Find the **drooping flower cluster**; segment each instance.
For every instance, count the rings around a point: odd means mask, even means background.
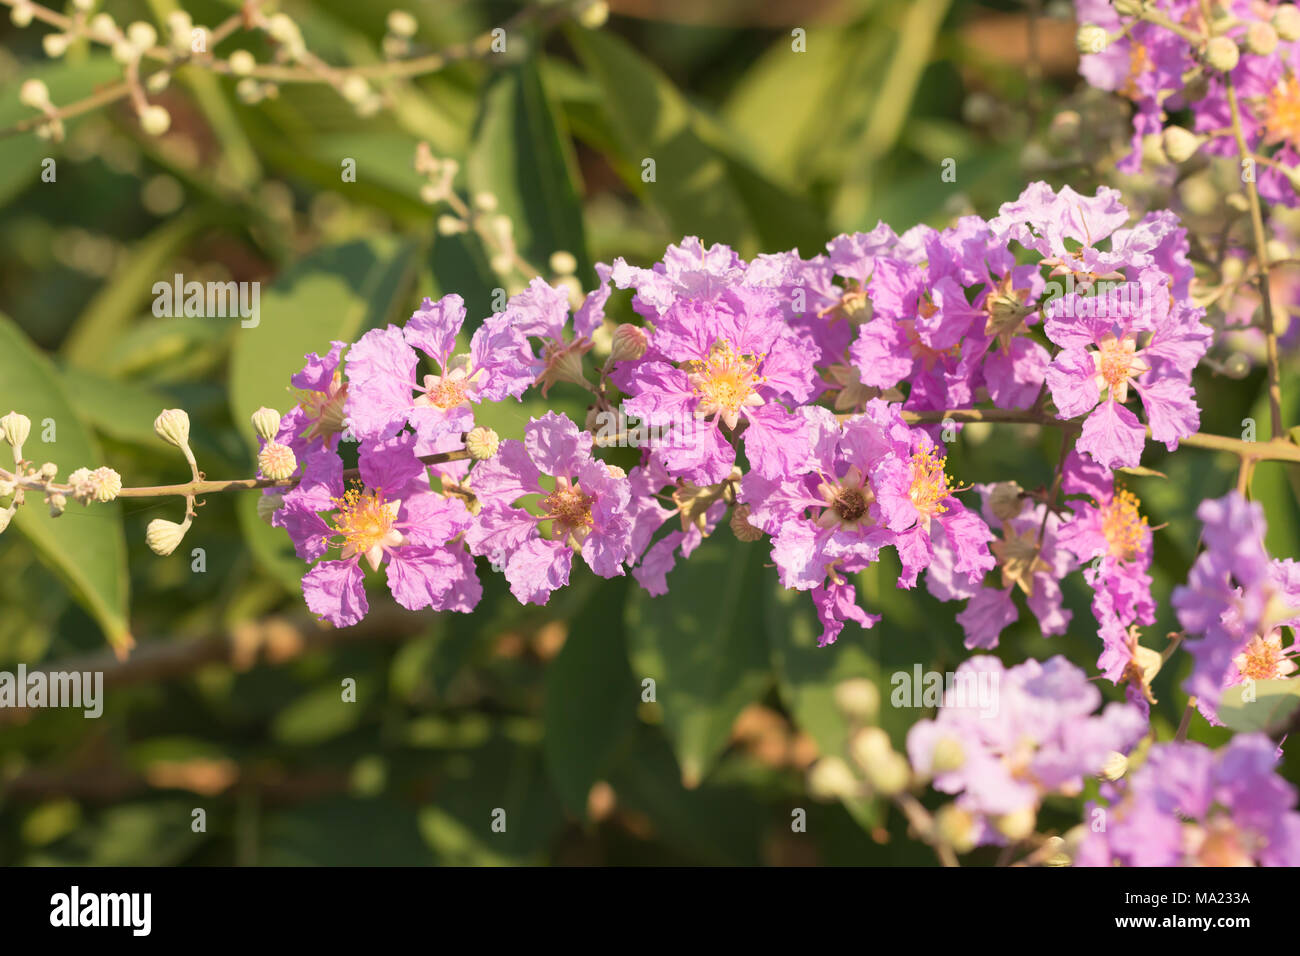
[[[1086,778],[1102,771],[1114,754],[1126,754],[1148,729],[1145,716],[1129,704],[1110,703],[1097,714],[1102,695],[1081,670],[1059,655],[1045,662],[1030,660],[1007,670],[995,656],[976,655],[957,668],[936,718],[917,722],[908,733],[907,752],[914,770],[932,778],[932,786],[940,792],[956,795],[956,806],[966,814],[974,831],[964,838],[971,845],[1007,842],[1033,829],[1033,820],[1044,797],[1051,794],[1078,795]]]
[[[1153,745],[1144,764],[1120,782],[1106,787],[1107,807],[1089,806],[1085,832],[1074,863],[1081,866],[1300,866],[1300,813],[1296,813],[1296,789],[1276,774],[1278,747],[1263,734],[1242,734],[1218,752],[1191,741]]]

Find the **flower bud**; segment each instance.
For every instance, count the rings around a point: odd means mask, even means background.
[[[292,477],[297,467],[296,457],[290,447],[274,441],[268,441],[259,452],[257,460],[260,471],[268,478],[275,480],[282,480]]]
[[[1279,40],[1278,34],[1274,27],[1268,23],[1260,21],[1250,23],[1245,36],[1245,44],[1248,51],[1253,54],[1260,56],[1268,56],[1275,51]]]
[[[1114,750],[1107,758],[1102,767],[1099,775],[1107,781],[1114,782],[1122,778],[1128,770],[1128,759],[1126,755]]]
[[[25,28],[31,25],[34,14],[32,4],[26,0],[18,0],[11,9],[10,16],[11,22],[16,26],[20,28]]]
[[[586,29],[596,30],[603,26],[609,18],[609,6],[606,0],[579,0],[577,7],[577,22]]]
[[[1027,806],[1021,809],[993,818],[993,825],[1001,834],[1014,842],[1025,839],[1033,833],[1037,820],[1037,810],[1032,806]]]
[[[989,497],[989,508],[995,516],[1003,522],[1017,517],[1023,509],[1022,490],[1018,483],[1014,481],[997,482],[993,487]]]
[[[50,103],[48,88],[40,79],[29,79],[21,85],[19,95],[20,103],[34,109],[42,109]]]
[[[962,854],[969,852],[975,845],[976,832],[975,819],[972,814],[953,803],[948,803],[935,812],[934,821],[936,835],[957,853]]]
[[[141,127],[145,133],[151,136],[161,136],[170,128],[171,118],[169,113],[163,106],[151,105],[143,109],[139,115]]]
[[[466,447],[472,459],[478,461],[484,461],[492,458],[497,454],[500,440],[498,434],[492,429],[482,426],[476,426],[466,436]]]
[[[855,733],[849,745],[850,753],[861,768],[873,790],[884,796],[892,796],[906,789],[911,780],[911,769],[906,759],[892,748],[888,735],[884,730],[876,727],[868,727]]]
[[[638,360],[644,356],[648,346],[648,337],[641,327],[628,324],[620,324],[614,329],[610,356],[611,361],[617,362]]]
[[[280,428],[281,418],[280,414],[274,409],[263,406],[252,414],[251,419],[255,432],[265,441],[270,442],[275,440]]]
[[[5,498],[15,494],[17,487],[17,483],[12,480],[0,478],[0,498]]]
[[[237,76],[249,76],[256,67],[256,61],[252,53],[244,49],[237,49],[230,54],[228,61],[231,73]]]
[[[90,499],[102,503],[115,500],[122,490],[122,483],[121,476],[114,470],[105,466],[90,472],[87,484],[90,494]]]
[[[747,505],[739,504],[733,510],[729,522],[730,527],[737,539],[743,542],[753,542],[763,538],[763,532],[748,521],[750,510]]]
[[[1085,55],[1102,53],[1108,45],[1108,35],[1106,30],[1099,26],[1091,24],[1085,24],[1080,26],[1076,34],[1076,45],[1078,52]]]
[[[65,34],[55,33],[45,34],[42,40],[43,51],[51,58],[59,58],[65,53],[70,43],[70,38]]]
[[[50,492],[46,494],[45,500],[49,508],[49,513],[52,518],[56,518],[62,515],[66,509],[67,503],[67,499],[65,495],[59,492]]]
[[[388,13],[386,23],[388,32],[396,36],[408,38],[414,36],[418,29],[418,22],[412,14],[404,10],[394,9]]]
[[[960,769],[965,763],[966,756],[961,741],[953,737],[943,737],[936,742],[931,757],[931,769],[934,774],[950,773]]]
[[[1199,136],[1180,126],[1169,126],[1164,131],[1162,137],[1162,146],[1165,154],[1172,163],[1179,164],[1185,162],[1193,156],[1205,140],[1205,136]]]
[[[1211,68],[1221,72],[1228,72],[1235,68],[1239,60],[1239,50],[1235,41],[1226,36],[1214,36],[1208,42],[1205,49],[1205,60]]]
[[[129,25],[126,32],[129,42],[138,50],[142,52],[154,46],[157,40],[157,32],[152,25],[144,21],[136,21]]]
[[[1294,4],[1285,3],[1278,6],[1274,12],[1272,23],[1282,41],[1292,42],[1300,38],[1300,11]]]
[[[0,533],[6,530],[16,510],[15,506],[11,505],[8,509],[0,510]]]
[[[8,444],[13,447],[15,460],[20,457],[22,447],[30,433],[31,422],[29,418],[15,411],[12,411],[0,419],[0,432]]]
[[[878,714],[880,701],[878,689],[873,682],[865,678],[853,678],[839,683],[834,689],[834,699],[840,711],[851,719],[864,723],[869,723],[875,720]]]
[[[846,799],[857,796],[861,788],[860,783],[847,763],[839,757],[829,756],[820,759],[814,764],[809,772],[807,784],[810,794],[820,800]]]
[[[284,495],[277,493],[260,495],[257,501],[256,508],[258,517],[267,524],[271,524],[272,515],[283,505]]]
[[[182,409],[167,409],[160,413],[154,423],[154,430],[163,440],[179,448],[185,449],[188,445],[190,424],[188,414]]]
[[[58,473],[58,466],[52,462],[44,462],[37,471],[37,477],[42,481],[46,482],[53,481],[56,477]]]
[[[155,519],[149,522],[146,531],[146,542],[151,550],[159,556],[166,556],[171,554],[182,541],[191,523],[187,520],[183,525],[163,519]]]

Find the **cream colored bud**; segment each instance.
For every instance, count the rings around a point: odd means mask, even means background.
[[[65,495],[59,492],[50,492],[44,497],[49,509],[50,516],[55,518],[61,516],[66,509],[67,503],[67,499]]]
[[[144,21],[136,21],[129,25],[126,32],[127,39],[137,50],[142,52],[153,47],[157,41],[157,33],[155,28],[150,24]]]
[[[496,211],[499,205],[498,197],[494,194],[489,192],[480,192],[473,195],[473,202],[474,206],[479,212],[486,213],[491,213]]]
[[[467,231],[467,224],[456,216],[449,214],[445,214],[438,217],[436,225],[440,235],[449,236],[463,233]],[[427,202],[433,203],[439,201],[440,195],[432,198],[423,195],[424,190],[422,190],[422,198]],[[429,186],[424,188],[436,191],[436,187]]]
[[[255,70],[257,63],[252,53],[244,49],[239,49],[232,52],[228,58],[228,62],[231,73],[237,76],[248,76]]]
[[[880,696],[877,687],[871,680],[864,678],[853,678],[839,683],[834,689],[834,699],[839,710],[848,717],[862,723],[872,723],[879,713]]]
[[[188,447],[190,428],[190,423],[188,415],[183,409],[167,409],[160,413],[154,421],[154,431],[166,442],[180,448]]]
[[[1104,51],[1108,44],[1108,35],[1106,30],[1099,26],[1091,24],[1085,24],[1080,26],[1076,34],[1076,46],[1080,54],[1098,54]]]
[[[101,467],[87,473],[83,486],[87,493],[88,500],[104,503],[116,499],[122,488],[122,482],[120,474],[108,467]]]
[[[287,446],[274,441],[268,441],[261,449],[257,458],[259,469],[266,477],[277,481],[289,478],[293,475],[297,467],[297,462],[293,450]]]
[[[19,99],[22,104],[34,109],[42,109],[50,104],[50,99],[48,89],[44,83],[38,79],[28,79],[20,86]]]
[[[182,10],[176,10],[167,15],[165,22],[169,34],[174,44],[181,49],[191,48],[193,33],[193,21],[190,14]]]
[[[1285,3],[1278,6],[1274,11],[1272,23],[1279,36],[1283,41],[1292,42],[1300,38],[1300,11],[1294,4]]]
[[[576,258],[569,252],[561,250],[552,254],[549,259],[549,265],[553,274],[565,276],[572,275],[576,272],[577,266]]]
[[[466,448],[473,460],[484,461],[495,457],[499,448],[500,436],[493,430],[483,426],[476,426],[466,436]]]
[[[149,522],[146,531],[146,542],[149,548],[156,554],[160,556],[170,555],[182,541],[191,523],[187,520],[183,525],[163,519],[155,519]]]
[[[17,489],[17,484],[12,480],[0,478],[0,498],[6,498],[14,494]]]
[[[58,471],[58,466],[52,462],[44,462],[37,471],[37,477],[42,481],[48,482],[53,480],[57,477]]]
[[[610,10],[606,0],[579,0],[577,11],[577,22],[585,28],[593,30],[598,29],[607,22]]]
[[[943,737],[936,742],[931,757],[931,769],[934,774],[941,774],[956,771],[964,765],[966,757],[961,741],[954,737]]]
[[[278,493],[261,495],[257,500],[256,509],[259,518],[268,525],[272,523],[272,516],[283,506],[284,495]]]
[[[44,36],[42,40],[42,47],[47,56],[51,58],[58,58],[64,55],[70,43],[70,38],[64,34],[52,33]]]
[[[1033,833],[1037,820],[1037,810],[1032,806],[1028,806],[1016,811],[994,818],[992,822],[995,828],[1004,836],[1013,841],[1019,841],[1027,838]]]
[[[610,358],[612,362],[633,361],[638,360],[644,356],[648,347],[648,337],[644,329],[638,326],[629,324],[620,324],[613,330]]]
[[[34,12],[32,4],[23,0],[19,0],[12,8],[10,14],[11,23],[20,28],[26,28],[32,23]]]
[[[386,23],[388,31],[395,36],[407,38],[414,36],[418,29],[418,22],[412,14],[404,10],[396,9],[388,13]]]
[[[1240,54],[1236,42],[1227,36],[1214,36],[1207,42],[1205,50],[1205,61],[1212,68],[1221,72],[1228,72],[1234,69],[1238,63]]]
[[[0,419],[0,432],[8,444],[15,449],[15,458],[19,457],[22,447],[29,437],[31,425],[30,418],[15,411],[12,411]]]
[[[935,812],[934,821],[936,834],[942,842],[948,845],[958,854],[965,854],[975,847],[976,823],[973,814],[950,802]]]
[[[889,736],[884,730],[878,727],[867,727],[856,732],[851,739],[849,746],[849,753],[859,765],[864,767],[869,763],[879,761],[894,752]]]
[[[16,510],[12,505],[8,508],[0,511],[0,533],[2,533],[8,526]]]
[[[171,81],[171,74],[165,71],[159,71],[150,75],[145,81],[146,90],[150,93],[156,95],[167,89]]]
[[[750,510],[748,505],[738,504],[733,509],[729,521],[730,528],[738,540],[748,543],[760,540],[763,536],[763,532],[748,521]]]
[[[809,771],[807,784],[810,794],[819,800],[848,799],[858,795],[861,789],[861,784],[850,767],[842,758],[829,756],[818,760]]]
[[[263,439],[269,442],[275,440],[280,430],[281,416],[277,410],[263,406],[252,414],[251,419],[255,432]]]
[[[1281,260],[1288,259],[1292,257],[1291,251],[1287,243],[1282,240],[1274,238],[1267,240],[1265,245],[1266,253],[1270,262],[1277,262]]]
[[[1126,755],[1114,750],[1107,758],[1102,767],[1099,775],[1105,779],[1112,782],[1119,780],[1128,772],[1128,759]]]
[[[340,93],[346,101],[355,105],[359,104],[366,99],[370,92],[370,86],[363,77],[353,74],[345,78],[340,87]]]
[[[117,34],[117,26],[113,17],[107,13],[100,13],[92,17],[88,25],[89,32],[94,37],[102,41],[108,41]]]
[[[1254,55],[1263,56],[1269,56],[1275,51],[1279,41],[1278,33],[1273,26],[1268,23],[1260,21],[1250,23],[1245,36],[1245,44],[1248,51]]]
[[[161,136],[170,128],[171,118],[169,113],[164,107],[157,105],[151,105],[144,108],[139,115],[141,127],[145,133],[151,136]]]
[[[1193,156],[1205,140],[1204,136],[1197,135],[1180,126],[1168,126],[1162,134],[1162,147],[1165,154],[1172,163],[1179,164],[1185,162]]]

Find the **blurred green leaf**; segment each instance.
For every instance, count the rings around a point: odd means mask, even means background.
[[[700,784],[728,742],[733,722],[742,709],[760,696],[772,681],[763,638],[759,589],[774,586],[761,575],[762,548],[742,544],[726,531],[709,537],[690,557],[690,566],[669,577],[669,593],[653,599],[638,589],[628,604],[629,646],[635,679],[654,678],[658,703],[663,708],[664,724],[680,764],[683,782],[690,788]]]
[[[29,495],[27,504],[19,508],[13,523],[28,537],[45,563],[55,571],[71,592],[100,625],[109,641],[118,648],[131,641],[127,616],[129,582],[121,509],[117,502],[86,507],[70,502],[64,515],[54,520],[38,495]],[[21,412],[32,420],[32,432],[24,448],[24,457],[38,462],[55,457],[63,476],[80,467],[97,467],[104,463],[98,444],[73,409],[57,371],[7,316],[0,315],[0,407]],[[42,432],[48,419],[56,428],[54,442],[42,445]]]
[[[1300,679],[1270,679],[1246,682],[1224,689],[1216,713],[1225,726],[1236,732],[1269,731],[1279,729],[1300,706]]]

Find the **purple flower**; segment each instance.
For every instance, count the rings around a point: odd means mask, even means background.
[[[546,604],[552,591],[567,584],[574,552],[578,551],[594,573],[607,578],[622,574],[630,553],[633,526],[629,516],[631,489],[626,475],[591,456],[592,438],[566,417],[551,411],[526,425],[524,441],[503,440],[495,457],[474,467],[468,481],[481,509],[466,536],[472,553],[485,556],[502,569],[516,598],[522,603]],[[535,497],[536,514],[515,505],[521,500]],[[542,487],[542,475],[554,476],[554,488]],[[539,525],[549,523],[551,535],[544,538]]]

